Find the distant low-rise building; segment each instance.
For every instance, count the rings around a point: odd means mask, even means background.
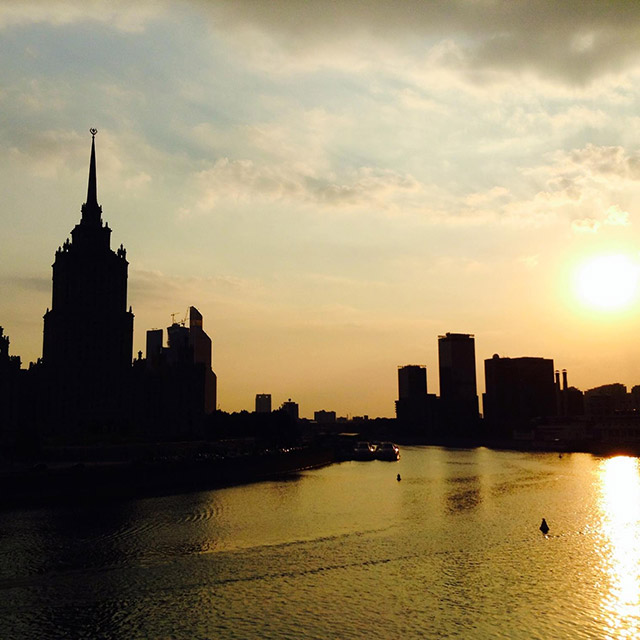
[[[299,418],[299,405],[295,402],[293,402],[290,397],[288,400],[281,405],[280,409],[290,415],[293,419],[298,420]]]
[[[256,394],[255,401],[255,413],[271,413],[272,409],[272,401],[271,394],[262,393],[260,394]]]
[[[336,411],[331,411],[321,410],[314,412],[314,421],[320,424],[332,424],[336,423]]]

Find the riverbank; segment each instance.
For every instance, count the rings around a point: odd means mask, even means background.
[[[196,458],[166,457],[158,459],[126,461],[110,461],[44,464],[40,463],[28,468],[6,470],[0,473],[0,508],[51,506],[64,504],[126,499],[193,492],[267,480],[330,464],[336,460],[333,449],[322,447],[298,447],[287,449],[269,450],[253,453]]]
[[[351,439],[343,440],[331,438],[318,445],[275,449],[256,449],[252,440],[221,443],[186,442],[180,443],[131,444],[114,447],[57,447],[45,451],[44,461],[9,465],[0,470],[0,509],[64,505],[187,493],[263,481],[293,474],[301,471],[351,459]],[[451,438],[438,440],[400,437],[395,440],[401,446],[436,446],[451,449],[470,449],[485,447],[491,450],[556,453],[585,453],[605,457],[616,455],[639,456],[640,448],[628,445],[571,443]]]

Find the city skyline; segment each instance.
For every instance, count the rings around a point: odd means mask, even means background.
[[[271,392],[276,405],[291,397],[307,418],[320,408],[350,415],[393,416],[398,365],[415,362],[427,365],[430,393],[438,391],[438,334],[471,332],[476,335],[476,369],[493,354],[550,358],[581,390],[618,381],[630,387],[640,382],[640,346],[635,338],[640,306],[633,289],[638,267],[637,207],[640,185],[637,112],[640,74],[637,8],[604,3],[531,3],[507,14],[494,5],[457,2],[447,16],[438,2],[398,8],[384,2],[371,3],[366,14],[349,1],[329,11],[276,3],[241,6],[224,2],[102,4],[0,2],[0,60],[6,81],[2,95],[3,233],[0,242],[0,322],[24,365],[42,355],[42,317],[51,303],[51,257],[77,220],[86,182],[87,128],[99,127],[98,196],[115,245],[125,244],[130,262],[129,301],[134,311],[134,353],[144,349],[146,329],[169,326],[172,314],[195,305],[206,318],[223,411],[251,410],[256,393]],[[607,269],[576,281],[582,262],[615,255],[621,274],[604,282],[610,292],[617,280],[632,279],[620,310],[593,308],[603,300],[592,280]],[[479,374],[478,395],[484,391],[484,375]]]

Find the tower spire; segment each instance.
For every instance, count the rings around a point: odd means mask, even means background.
[[[87,198],[86,202],[87,206],[94,207],[98,207],[97,196],[97,183],[96,170],[95,147],[95,136],[97,133],[97,129],[91,127],[90,132],[92,136],[92,141],[90,163],[88,187]]]
[[[97,179],[95,149],[95,136],[97,133],[97,128],[91,128],[90,131],[92,138],[89,174],[87,196],[86,202],[82,205],[82,222],[87,223],[100,223],[101,217],[101,208],[98,203],[97,198]]]

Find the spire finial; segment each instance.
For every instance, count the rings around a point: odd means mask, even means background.
[[[95,155],[95,136],[97,133],[97,128],[90,128],[90,132],[92,136],[92,140],[89,175],[88,188],[86,204],[88,209],[98,210],[97,193],[96,162]]]

